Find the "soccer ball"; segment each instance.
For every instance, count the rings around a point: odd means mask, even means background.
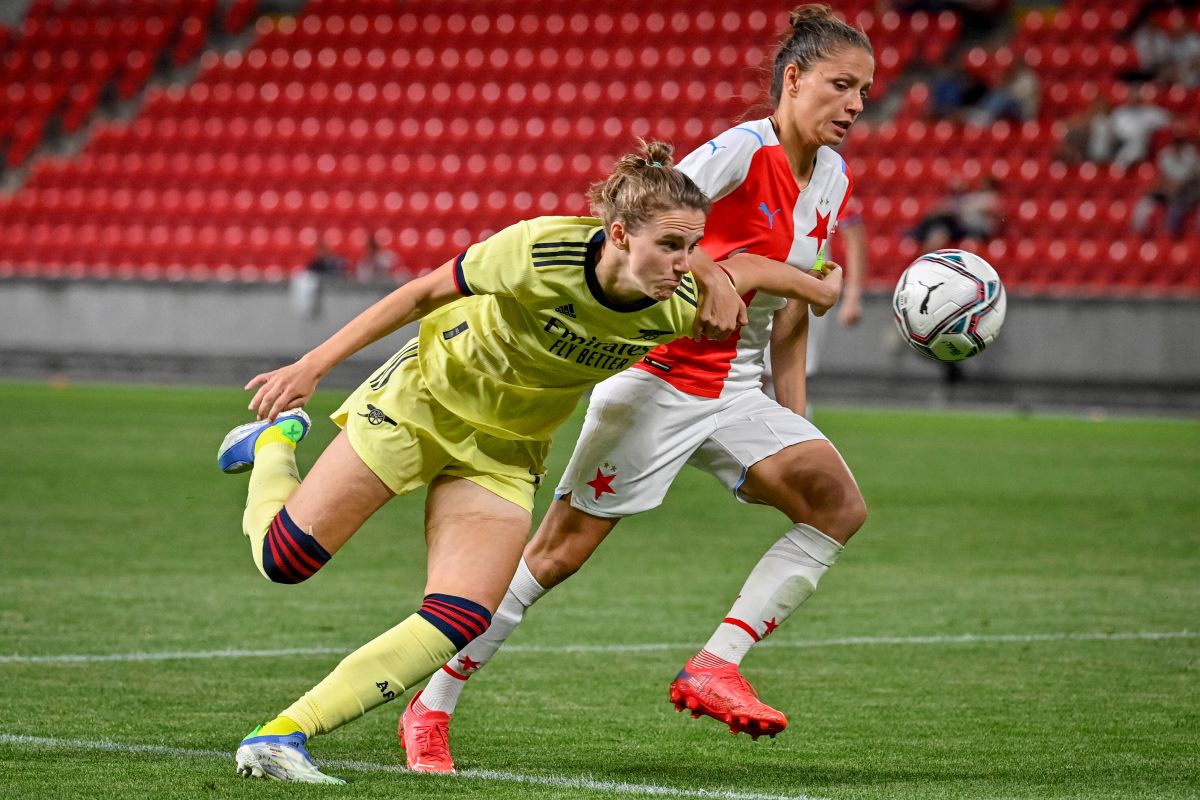
[[[894,317],[901,334],[911,347],[923,355],[944,362],[960,361],[975,355],[994,342],[1004,321],[1006,310],[1006,293],[997,272],[983,259],[972,253],[955,249],[944,249],[920,256],[908,266],[900,278],[893,296]]]

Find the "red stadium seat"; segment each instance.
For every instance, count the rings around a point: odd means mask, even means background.
[[[425,0],[312,0],[297,17],[265,17],[253,29],[257,38],[245,52],[205,53],[194,84],[143,88],[160,59],[187,64],[205,44],[210,25],[225,33],[245,30],[258,9],[252,0],[167,4],[136,0],[113,4],[76,0],[60,6],[39,0],[21,30],[19,52],[5,51],[0,94],[15,80],[20,88],[0,112],[0,144],[8,138],[7,159],[40,145],[42,129],[81,130],[107,92],[146,97],[133,123],[97,125],[82,155],[67,164],[30,171],[31,193],[18,204],[0,205],[0,226],[19,217],[25,227],[20,252],[62,271],[206,279],[266,279],[303,266],[319,228],[353,252],[365,227],[395,228],[394,249],[419,269],[524,214],[586,209],[581,188],[605,170],[634,136],[662,136],[686,152],[737,119],[762,90],[746,70],[759,67],[786,15],[724,0],[699,9],[678,0],[642,10],[608,0],[585,11],[559,0],[498,0],[486,10]],[[1101,10],[1073,1],[1059,14],[1028,14],[1012,43],[968,52],[968,67],[997,81],[1021,53],[1041,74],[1045,91],[1041,122],[980,128],[927,118],[928,88],[910,82],[897,119],[856,125],[844,150],[860,190],[884,286],[917,253],[906,233],[936,202],[951,177],[974,184],[984,173],[998,178],[1009,211],[1006,237],[985,246],[1026,287],[1074,285],[1091,278],[1076,265],[1099,260],[1094,243],[1129,227],[1130,183],[1141,192],[1153,175],[1064,167],[1051,161],[1058,142],[1050,123],[1085,107],[1097,93],[1120,94],[1117,68],[1129,55],[1102,44],[1121,34],[1123,6]],[[872,37],[878,58],[873,103],[916,62],[938,63],[957,42],[963,22],[955,13],[876,14],[874,4],[855,2],[838,8]],[[1159,101],[1183,114],[1195,104],[1196,92],[1167,87]],[[95,242],[83,249],[92,265],[58,247],[58,239]],[[1159,260],[1182,257],[1160,243]],[[1179,284],[1175,266],[1159,282]],[[128,10],[132,18],[101,12],[99,8]]]

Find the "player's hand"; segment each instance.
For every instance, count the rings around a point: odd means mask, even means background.
[[[257,420],[267,419],[273,422],[279,414],[285,411],[303,406],[313,396],[321,375],[303,359],[292,364],[269,372],[257,375],[248,382],[244,388],[249,391],[257,387],[257,391],[247,407],[256,413]]]
[[[827,291],[821,303],[815,302],[809,304],[815,316],[823,316],[836,303],[840,296],[843,282],[843,276],[841,266],[833,261],[826,261],[821,271],[810,271],[810,274],[822,280],[822,288]]]
[[[722,271],[720,279],[704,285],[693,331],[692,338],[697,339],[703,337],[714,340],[724,340],[748,321],[746,307],[733,285]]]

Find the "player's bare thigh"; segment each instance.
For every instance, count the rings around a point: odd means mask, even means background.
[[[793,444],[755,463],[748,471],[739,492],[753,499],[779,509],[793,521],[809,524],[843,544],[862,526],[866,518],[866,505],[850,470],[834,446],[829,441],[821,439]]]
[[[463,478],[441,476],[429,486],[426,504],[426,540],[428,551],[428,572],[426,594],[437,593],[465,597],[495,612],[514,574],[533,519],[525,509]]]
[[[291,518],[304,530],[309,533],[332,555],[358,530],[365,521],[394,496],[390,489],[376,476],[351,447],[347,434],[343,429],[320,456],[301,484],[287,499],[286,507]]]

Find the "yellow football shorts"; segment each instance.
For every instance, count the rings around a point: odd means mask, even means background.
[[[397,495],[407,494],[443,474],[466,479],[532,513],[534,496],[542,477],[550,443],[546,441],[507,440],[484,433],[447,410],[427,391],[413,341],[353,392],[330,418],[347,432],[351,446],[368,467]]]

